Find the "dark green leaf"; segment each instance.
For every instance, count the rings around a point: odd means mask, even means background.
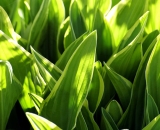
[[[117,124],[123,114],[123,113],[122,109],[120,105],[116,100],[112,100],[108,105],[106,109],[106,112],[108,112],[108,114],[112,117],[113,121]]]
[[[87,98],[90,111],[93,113],[95,112],[99,105],[103,96],[104,90],[104,83],[102,77],[98,71],[96,67],[94,67],[94,71],[93,76],[90,87],[89,92]]]
[[[147,93],[147,108],[149,119],[150,121],[154,119],[155,117],[159,115],[159,111],[157,106],[154,100],[151,95]]]
[[[81,14],[80,10],[79,9],[76,1],[73,1],[72,5],[71,3],[70,12],[70,22],[71,28],[73,32],[74,37],[77,38],[81,36],[81,35],[87,31],[86,28],[86,26]]]
[[[101,126],[101,130],[118,130],[118,128],[110,115],[111,114],[108,114],[104,108],[101,109],[102,113]]]
[[[125,111],[128,105],[129,104],[131,91],[132,83],[128,80],[122,76],[118,74],[107,66],[105,63],[104,65],[106,69],[107,74],[113,85],[115,90],[116,90],[116,94],[117,93],[121,103],[122,105],[122,107]]]

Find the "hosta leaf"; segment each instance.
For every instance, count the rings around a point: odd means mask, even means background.
[[[16,35],[13,28],[12,24],[7,14],[4,9],[0,6],[0,19],[1,17],[0,22],[0,30],[2,31],[11,38],[15,40],[16,40]]]
[[[39,49],[40,43],[41,45],[43,38],[44,40],[43,34],[44,36],[44,31],[46,28],[46,24],[48,19],[49,5],[51,0],[43,0],[43,1],[39,10],[33,22],[29,35],[28,44],[29,42],[28,47],[29,50],[30,45],[34,47],[32,48]]]
[[[35,130],[62,130],[60,128],[53,123],[46,119],[42,117],[32,113],[26,112],[26,115],[31,124],[34,129]]]
[[[42,48],[40,49],[43,49],[44,53],[46,53],[46,49],[49,49],[48,54],[49,52],[48,57],[50,57],[50,60],[55,63],[57,61],[59,54],[58,56],[58,52],[56,44],[55,44],[56,42],[59,28],[65,17],[65,10],[63,2],[63,0],[51,0],[49,7],[48,22],[48,28],[46,34],[46,43],[44,43],[44,49]]]
[[[19,100],[24,111],[25,110],[26,110],[33,107],[34,106],[28,94],[29,93],[34,93],[38,95],[42,95],[43,89],[44,89],[43,86],[39,86],[37,83],[38,74],[35,73],[35,65],[32,59],[30,54],[26,51],[17,43],[11,39],[1,31],[0,32],[0,52],[4,52],[2,53],[0,53],[0,59],[4,60],[8,60],[12,65],[14,72],[15,75],[23,86],[23,90]]]
[[[80,112],[77,118],[76,128],[73,130],[88,130],[87,125],[82,114],[82,112]]]
[[[41,109],[41,115],[52,121],[63,129],[69,130],[74,129],[77,118],[79,112],[87,95],[90,83],[92,78],[94,66],[95,57],[96,39],[97,41],[96,31],[94,31],[79,45],[73,54],[70,58],[61,76],[57,82],[54,88],[51,92],[51,93],[43,103]]]
[[[151,95],[147,93],[147,108],[149,119],[150,121],[154,119],[155,117],[159,115],[158,107],[157,106],[154,100]]]
[[[148,14],[148,12],[147,12],[140,18],[141,20],[140,24],[141,28],[141,29],[138,34],[133,40],[130,44],[129,44],[123,49],[114,55],[108,60],[107,65],[113,69],[116,72],[121,75],[130,80],[133,80],[134,77],[132,76],[134,75],[136,71],[138,66],[141,59],[142,53],[141,46],[140,41],[141,43],[141,36],[143,33],[145,25],[147,20]],[[118,63],[118,67],[117,65]]]
[[[143,53],[144,55],[149,46],[156,37],[158,36],[159,32],[160,31],[157,30],[153,31],[146,36],[142,44]]]
[[[159,69],[160,60],[157,59],[160,59],[160,37],[158,34],[157,39],[157,41],[155,46],[151,54],[147,65],[146,72],[146,77],[147,91],[153,98],[157,106],[159,111],[160,111],[160,101],[159,103],[160,95],[159,96],[160,89],[160,75],[159,77],[160,73],[160,67]]]
[[[111,32],[109,26],[107,22],[104,18],[103,14],[101,13],[99,9],[98,8],[95,14],[95,18],[94,21],[93,30],[97,30],[97,53],[96,51],[97,55],[97,60],[100,60],[101,62],[106,61],[109,59],[112,54],[112,45],[114,41],[113,40]]]
[[[119,3],[121,1],[119,0],[112,0],[112,7]]]
[[[110,0],[91,0],[93,1],[89,0],[77,0],[78,5],[81,11],[83,8],[83,7],[87,5],[88,6],[88,10],[93,10],[97,8],[103,13],[104,16],[109,10],[110,10],[112,1]]]
[[[82,113],[87,126],[88,130],[100,130],[96,122],[95,122],[93,113],[90,112],[88,106],[88,102],[89,101],[85,100],[84,104],[81,110]]]
[[[153,48],[156,43],[157,39],[155,39],[151,44],[147,50],[144,56],[141,61],[136,74],[134,81],[132,86],[131,97],[130,103],[127,109],[123,115],[121,119],[118,124],[119,128],[127,128],[131,130],[137,130],[142,129],[143,121],[145,112],[146,102],[146,85],[145,74],[146,68],[148,61],[149,58]]]
[[[143,32],[147,21],[148,15],[149,12],[146,12],[143,16],[138,19],[133,26],[129,29],[124,37],[120,43],[117,49],[117,53],[118,52],[124,48],[135,39],[136,36],[140,33],[141,33],[140,36],[139,40],[140,38],[141,40],[143,36]]]
[[[82,34],[86,32],[86,26],[82,17],[81,12],[79,9],[76,1],[73,1],[72,5],[71,3],[70,12],[70,22],[71,28],[73,32],[74,37],[77,38],[81,36]],[[78,22],[78,27],[77,25]]]
[[[64,36],[67,29],[70,23],[70,17],[67,17],[61,24],[59,30],[58,29],[57,40],[57,48],[60,54],[62,54],[64,51],[65,50],[63,42],[64,40]]]
[[[160,115],[159,115],[153,119],[147,126],[142,129],[143,130],[158,130],[160,127]]]
[[[38,64],[42,65],[52,76],[55,80],[58,80],[62,73],[62,72],[57,66],[52,63],[47,59],[41,55],[37,52],[31,47],[31,51],[34,57],[34,58],[37,63]]]
[[[160,30],[160,25],[159,24],[160,18],[158,14],[154,12],[159,12],[160,10],[159,8],[160,2],[159,0],[148,0],[148,5],[149,3],[148,9],[150,13],[149,16],[146,28],[146,31],[148,34],[155,30]]]
[[[122,105],[122,107],[125,111],[129,103],[130,99],[131,89],[132,83],[128,80],[122,76],[118,74],[110,68],[105,64],[104,65],[106,69],[107,74],[111,81],[116,91],[116,94],[117,92],[119,98]]]
[[[96,67],[94,67],[94,71],[93,76],[90,87],[89,92],[87,98],[90,111],[93,113],[95,112],[99,105],[103,96],[104,88],[104,83],[102,77],[98,71]]]
[[[38,53],[32,48],[31,49],[33,56],[34,59],[43,78],[48,86],[50,90],[52,90],[54,86],[55,85],[57,80],[58,80],[61,75],[62,71],[57,67],[54,65],[49,61]]]
[[[64,39],[63,43],[64,45],[64,49],[66,49],[70,44],[76,40],[75,35],[74,37],[74,32],[73,32],[71,27],[70,24],[66,30],[65,34],[64,35]]]
[[[27,33],[25,32],[26,30],[26,25],[28,25],[30,20],[30,7],[28,2],[27,1],[15,0],[13,5],[10,7],[12,7],[9,15],[10,18],[15,31],[20,34]]]
[[[87,29],[91,31],[93,30],[93,26],[94,22],[93,22],[95,18],[95,13],[98,8],[102,13],[103,16],[109,11],[111,7],[111,2],[113,1],[109,0],[77,0],[77,3],[80,10],[82,11],[83,17],[85,20],[86,25]]]
[[[44,0],[32,0],[34,1],[31,0],[30,3],[30,9],[31,21],[33,21],[36,16],[36,15],[38,12],[43,1]]]
[[[12,66],[11,65],[8,61],[4,61],[0,60],[0,128],[1,130],[5,130],[7,122],[8,122],[9,116],[11,112],[11,111],[19,97],[22,91],[22,87],[18,80],[17,80],[13,74]]]
[[[13,5],[15,1],[11,1],[1,0],[0,2],[0,6],[2,6],[7,13],[8,14],[9,14],[11,10],[11,6]]]
[[[33,102],[38,113],[39,113],[40,107],[43,101],[43,98],[35,94],[31,93],[29,93],[29,95],[31,98]]]
[[[86,33],[84,34],[77,39],[72,43],[71,44],[64,52],[59,59],[55,64],[55,65],[61,69],[63,71],[70,58],[74,52],[77,48],[87,35],[89,33]]]
[[[101,126],[101,130],[118,130],[118,128],[110,115],[111,114],[108,114],[104,108],[101,109],[102,113]]]
[[[126,33],[140,17],[141,16],[147,11],[146,7],[148,4],[148,0],[140,0],[142,1],[136,0],[121,0],[118,4],[111,9],[107,15],[106,18],[110,24],[111,29],[113,33],[113,36],[115,40],[115,44],[113,46],[113,50],[114,50],[119,46],[120,42],[125,35]]]
[[[117,124],[123,114],[123,113],[122,109],[120,105],[116,100],[112,100],[108,105],[106,109],[106,113],[107,111],[108,113],[112,118],[116,124]]]
[[[103,68],[102,74],[104,85],[104,91],[100,106],[104,107],[111,101],[109,100],[113,100],[111,99],[115,96],[116,92],[108,76],[104,67]]]

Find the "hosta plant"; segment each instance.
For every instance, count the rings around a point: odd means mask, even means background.
[[[157,0],[65,0],[17,0],[11,1],[1,0],[0,3],[0,130],[11,129],[60,130],[60,129],[69,130],[116,130],[120,129],[141,130],[158,130],[160,127],[160,95],[160,75],[160,40],[159,31],[160,27],[158,14],[160,2]]]

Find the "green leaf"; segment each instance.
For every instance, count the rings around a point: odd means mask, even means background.
[[[64,36],[67,29],[70,23],[70,17],[67,17],[61,24],[59,30],[58,29],[57,40],[57,49],[61,55],[63,53],[65,49],[64,46],[63,42],[64,40]]]
[[[34,63],[30,54],[15,41],[14,41],[11,39],[1,31],[0,32],[0,52],[4,52],[2,53],[0,53],[0,59],[4,60],[8,60],[12,65],[14,72],[15,75],[22,85],[23,86],[23,90],[19,100],[23,109],[23,110],[27,111],[26,110],[31,108],[35,106],[33,104],[28,94],[29,93],[34,93],[41,96],[43,92],[44,86],[40,84],[38,80],[39,76],[37,75],[40,75],[36,73],[36,68]]]
[[[34,19],[36,16],[40,8],[43,1],[44,0],[32,0],[34,1],[31,0],[30,3],[30,9],[31,21],[34,21]]]
[[[93,31],[93,26],[94,22],[93,22],[95,18],[95,13],[98,8],[101,12],[102,12],[103,16],[108,13],[109,9],[110,11],[112,1],[110,0],[77,0],[77,3],[80,10],[82,11],[83,17],[84,18],[87,29],[88,30]]]
[[[157,41],[155,46],[154,47],[149,59],[146,69],[146,79],[147,91],[153,98],[157,106],[159,111],[160,111],[160,101],[159,103],[160,96],[159,94],[160,90],[160,86],[159,88],[160,82],[160,78],[159,73],[160,75],[160,70],[159,66],[160,62],[158,59],[160,59],[160,37],[158,34],[157,39]]]
[[[141,44],[140,44],[142,39],[141,39],[147,19],[148,15],[148,12],[146,12],[140,19],[141,22],[139,23],[141,27],[137,36],[123,49],[114,55],[108,60],[107,65],[113,69],[114,71],[128,79],[132,81],[134,77],[136,71],[138,67],[139,63],[141,59],[142,53]],[[118,63],[118,67],[117,65]]]
[[[49,54],[47,55],[54,64],[57,60],[59,56],[56,44],[55,44],[57,41],[58,30],[59,30],[61,24],[65,18],[65,8],[63,2],[63,0],[51,0],[51,1],[49,5],[48,23],[48,27],[45,38],[46,38],[45,41],[46,43],[43,44],[44,48],[41,48],[42,52],[43,50],[45,54],[46,53],[46,49],[47,49]]]
[[[118,4],[111,9],[107,15],[106,18],[108,22],[109,24],[110,22],[111,31],[113,32],[113,36],[115,41],[115,44],[113,46],[113,50],[115,50],[119,45],[123,38],[126,34],[129,28],[130,29],[134,24],[147,10],[146,6],[148,5],[148,0],[140,0],[142,1],[136,0],[121,0]]]
[[[82,113],[86,123],[88,130],[100,130],[96,122],[95,122],[93,113],[89,111],[88,105],[88,101],[86,99],[81,110]]]
[[[55,85],[57,80],[58,80],[62,73],[62,72],[59,68],[54,65],[49,61],[38,53],[32,48],[31,49],[33,56],[34,59],[43,78],[44,80],[48,86],[50,90],[52,90],[54,86]]]
[[[104,64],[104,65],[106,69],[107,74],[113,85],[115,90],[116,90],[116,94],[117,93],[119,98],[122,105],[122,107],[125,111],[130,101],[130,97],[132,84],[131,82],[122,76],[118,74],[110,68],[106,65],[108,64]]]
[[[101,126],[101,130],[118,130],[118,128],[110,115],[111,114],[108,114],[104,108],[101,109],[102,113]]]
[[[40,109],[40,107],[44,99],[41,97],[35,94],[31,93],[29,93],[29,95],[33,102],[38,113],[39,113]]]
[[[104,83],[102,77],[98,71],[96,67],[94,67],[94,71],[93,76],[90,87],[89,92],[87,97],[89,108],[92,113],[96,113],[95,112],[99,105],[103,96],[104,90]]]
[[[0,22],[0,30],[2,31],[11,38],[15,40],[16,40],[16,35],[13,28],[12,24],[7,14],[4,9],[0,6],[0,19],[1,17]]]
[[[122,128],[127,128],[131,130],[137,130],[142,129],[143,122],[146,106],[146,83],[145,74],[146,68],[148,61],[149,58],[153,48],[156,43],[157,39],[157,37],[151,44],[147,50],[141,61],[136,74],[135,77],[134,81],[132,86],[131,97],[130,103],[127,109],[123,115],[121,119],[118,124],[119,128],[124,129]]]
[[[112,117],[113,121],[117,124],[123,114],[123,113],[122,109],[120,105],[116,100],[112,100],[108,105],[106,109],[106,112],[108,112],[108,114]]]
[[[52,76],[55,80],[58,80],[62,73],[62,72],[57,66],[52,63],[47,59],[37,52],[31,47],[31,50],[33,57],[35,60],[38,66],[39,65],[40,65],[44,67]]]
[[[160,115],[159,115],[153,119],[147,126],[142,129],[143,130],[158,130],[160,127]]]
[[[72,5],[71,3],[70,12],[70,22],[71,28],[73,32],[74,37],[77,38],[81,36],[81,35],[87,31],[86,28],[86,26],[82,17],[81,12],[79,9],[76,1],[73,1]],[[78,27],[77,25],[78,22]]]
[[[110,30],[109,26],[107,22],[104,18],[103,14],[102,13],[99,9],[97,9],[95,15],[94,23],[93,28],[93,30],[97,30],[97,53],[96,51],[97,55],[97,60],[100,60],[101,62],[106,61],[109,59],[112,54],[112,46],[114,43],[112,42],[114,42],[112,37],[113,37]]]
[[[26,115],[32,126],[35,130],[62,130],[60,128],[53,123],[46,119],[42,117],[32,113],[26,112]]]
[[[159,115],[159,111],[157,106],[154,100],[151,95],[147,93],[147,108],[149,119],[150,121],[154,119],[155,117]]]
[[[43,38],[44,40],[43,34],[44,36],[44,31],[46,28],[46,26],[48,18],[49,6],[51,0],[43,0],[43,1],[39,10],[35,18],[31,27],[31,28],[28,41],[28,48],[26,49],[29,49],[30,45],[34,47],[33,48],[37,49],[35,50],[39,49],[40,43],[41,45]]]
[[[143,36],[143,32],[146,25],[146,24],[148,17],[149,12],[146,12],[143,16],[138,19],[135,23],[127,32],[125,36],[124,36],[117,49],[117,53],[118,52],[124,48],[133,41],[138,34],[141,33],[140,36],[139,40],[140,39],[141,40]]]
[[[93,10],[95,10],[97,8],[104,14],[102,15],[108,14],[106,13],[110,10],[112,2],[111,0],[78,0],[77,2],[80,9],[81,11],[84,7],[85,6],[87,5],[88,7],[88,11]]]
[[[72,43],[71,43],[70,47],[69,45],[68,47],[61,56],[55,64],[55,65],[61,69],[63,71],[70,58],[74,52],[80,44],[84,39],[87,35],[88,37],[87,33],[88,34],[87,32],[81,36]]]
[[[41,107],[41,115],[52,121],[63,129],[69,130],[74,129],[77,118],[79,112],[88,93],[89,87],[92,77],[94,68],[95,54],[97,36],[96,35],[96,31],[94,31],[79,45],[73,54],[70,58],[61,76],[57,82],[55,86],[48,97],[44,101]]]
[[[1,0],[0,2],[0,6],[2,6],[7,13],[8,14],[9,14],[11,10],[11,6],[13,5],[15,1],[11,1]]]
[[[11,65],[8,61],[4,61],[0,60],[0,128],[1,130],[5,130],[11,111],[19,97],[22,91],[22,87],[18,80],[16,78],[13,74],[12,66]]]
[[[66,49],[70,44],[76,40],[75,35],[74,37],[74,33],[71,27],[71,26],[70,24],[66,30],[65,34],[64,35],[64,39],[63,43],[64,45],[64,49]]]
[[[149,13],[150,12],[146,28],[147,35],[148,34],[155,30],[160,30],[160,26],[159,23],[160,19],[158,14],[154,12],[159,12],[160,10],[159,8],[160,2],[159,0],[148,0],[148,6],[149,4],[148,9]]]
[[[153,31],[147,35],[144,39],[143,43],[142,44],[143,53],[144,55],[149,46],[157,36],[158,36],[159,32],[160,31],[157,30]]]
[[[80,112],[77,118],[77,121],[76,126],[74,130],[88,130],[87,125],[84,118],[82,114],[82,112]]]
[[[29,1],[15,0],[14,4],[11,6],[11,10],[9,14],[9,16],[13,25],[14,29],[17,33],[21,34],[21,36],[25,36],[23,35],[26,34],[27,31],[26,30],[28,23],[29,25],[30,19],[30,6],[28,2]]]

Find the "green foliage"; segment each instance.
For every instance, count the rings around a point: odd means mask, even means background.
[[[2,0],[0,2],[0,130],[11,129],[21,129],[25,128],[39,130],[58,130],[62,129],[67,130],[116,130],[120,129],[141,130],[139,129],[148,130],[152,129],[156,130],[160,128],[159,122],[160,102],[160,75],[160,40],[159,31],[160,27],[158,14],[160,1],[156,0],[61,0],[16,0],[12,1]],[[23,122],[23,126],[19,126]]]

